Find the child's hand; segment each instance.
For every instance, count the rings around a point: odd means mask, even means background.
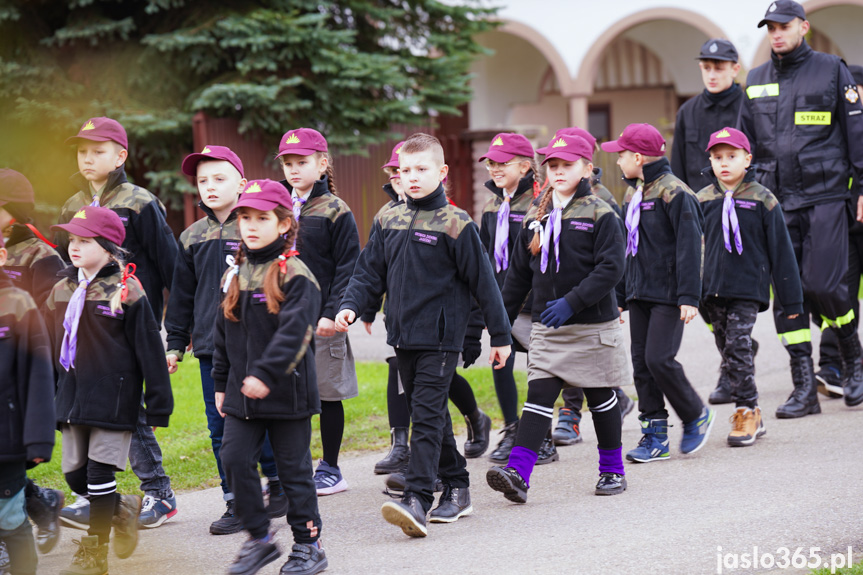
[[[799,314],[792,314],[787,316],[788,319],[795,319],[799,317]]]
[[[263,399],[270,393],[270,389],[259,378],[252,376],[247,376],[243,381],[243,386],[240,391],[246,396],[252,399]]]
[[[341,332],[347,332],[349,327],[356,319],[356,313],[348,309],[344,309],[337,314],[335,321],[335,330]]]
[[[316,335],[323,337],[331,337],[335,335],[335,322],[328,318],[322,317],[319,321],[317,326]]]
[[[32,461],[33,463],[37,465],[43,463],[45,460],[42,458],[34,458]]]
[[[496,370],[504,368],[511,353],[512,345],[506,345],[508,346],[492,347],[489,359],[489,363]],[[498,364],[494,364],[496,360]]]
[[[373,324],[369,322],[362,322],[367,334],[371,335],[372,333],[372,326]]]
[[[618,306],[619,314],[619,323],[624,325],[625,321],[623,317],[623,312],[624,312],[623,308],[619,307]]]
[[[166,356],[167,367],[169,374],[173,374],[177,372],[178,368],[178,357],[174,354],[170,354]]]
[[[222,408],[224,402],[225,396],[225,392],[215,392],[215,405],[220,416],[223,418],[225,417],[225,413],[223,413]]]
[[[693,319],[694,319],[698,312],[698,308],[694,306],[685,305],[681,305],[680,308],[681,312],[680,319],[687,324]]]

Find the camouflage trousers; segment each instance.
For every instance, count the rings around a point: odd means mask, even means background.
[[[738,407],[756,407],[758,394],[754,376],[755,372],[751,336],[757,317],[760,304],[754,301],[711,297],[704,300],[702,305],[713,327],[713,332],[717,347],[727,368],[727,372],[730,384],[731,395]]]

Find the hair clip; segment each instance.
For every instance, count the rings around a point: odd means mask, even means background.
[[[238,274],[239,270],[239,265],[235,263],[235,259],[233,255],[227,255],[226,258],[226,262],[229,266],[229,270],[226,276],[222,291],[227,294],[232,280]]]
[[[534,221],[531,221],[528,227],[531,231],[539,232],[541,233],[543,229],[543,226],[541,222],[537,220],[532,220]]]
[[[125,302],[128,295],[128,285],[127,285],[129,278],[134,279],[140,286],[141,284],[140,280],[134,275],[136,270],[136,264],[130,263],[125,266],[122,276],[121,282],[118,287],[121,289],[121,302]]]
[[[285,254],[280,254],[278,258],[280,260],[279,261],[278,265],[282,274],[286,274],[287,272],[287,258]]]

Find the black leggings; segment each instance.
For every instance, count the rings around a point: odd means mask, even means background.
[[[119,497],[116,491],[115,469],[113,465],[98,462],[88,459],[87,464],[81,468],[65,474],[66,482],[73,491],[80,494],[87,493],[90,504],[90,520],[88,534],[98,536],[100,544],[109,542],[110,533],[112,520]]]

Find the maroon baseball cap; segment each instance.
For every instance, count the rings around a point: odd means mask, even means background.
[[[734,128],[726,127],[718,131],[711,134],[706,151],[709,151],[713,147],[720,144],[726,144],[736,148],[743,149],[750,153],[751,151],[750,142],[744,133]]]
[[[305,128],[300,128],[286,132],[283,136],[280,142],[277,158],[288,154],[294,154],[302,156],[306,156],[311,155],[317,152],[327,152],[328,148],[326,140],[319,132],[313,129]]]
[[[555,158],[567,161],[576,161],[582,158],[592,161],[594,148],[582,137],[575,135],[559,135],[551,140],[546,148],[548,152],[542,164],[546,163],[550,160]]]
[[[119,246],[125,241],[126,231],[120,218],[112,209],[88,205],[79,210],[67,224],[52,225],[50,229],[60,229],[78,236],[91,238],[96,237],[102,237]]]
[[[66,144],[78,144],[80,140],[86,140],[99,142],[112,141],[120,145],[126,150],[128,147],[128,140],[126,132],[122,125],[115,120],[105,117],[96,117],[88,120],[83,124],[76,136],[71,137],[66,140]]]
[[[660,156],[664,155],[666,147],[666,141],[659,131],[651,125],[646,123],[640,124],[630,124],[623,131],[618,139],[601,144],[601,150],[612,153],[627,150],[647,156]]]
[[[596,145],[596,138],[591,135],[588,131],[578,127],[570,127],[568,128],[563,128],[556,131],[552,140],[556,140],[560,135],[578,136],[584,139],[593,151]],[[537,149],[537,153],[546,155],[550,149],[547,145]]]
[[[516,156],[520,156],[530,158],[534,158],[534,151],[533,147],[527,138],[521,134],[511,133],[499,133],[492,141],[486,154],[478,160],[481,162],[487,159],[499,163],[504,163],[509,161]]]
[[[243,207],[247,207],[266,212],[272,210],[278,205],[291,209],[293,204],[291,196],[285,186],[275,181],[267,179],[250,181],[233,209],[236,210]]]
[[[399,156],[402,147],[406,141],[400,141],[393,149],[389,161],[382,166],[381,169],[388,168],[399,168]]]
[[[238,156],[230,148],[223,146],[210,145],[204,147],[200,153],[192,153],[185,157],[182,163],[182,172],[188,176],[195,177],[198,164],[203,161],[214,160],[220,160],[227,161],[237,169],[241,176],[244,177],[244,170],[242,162]]]

